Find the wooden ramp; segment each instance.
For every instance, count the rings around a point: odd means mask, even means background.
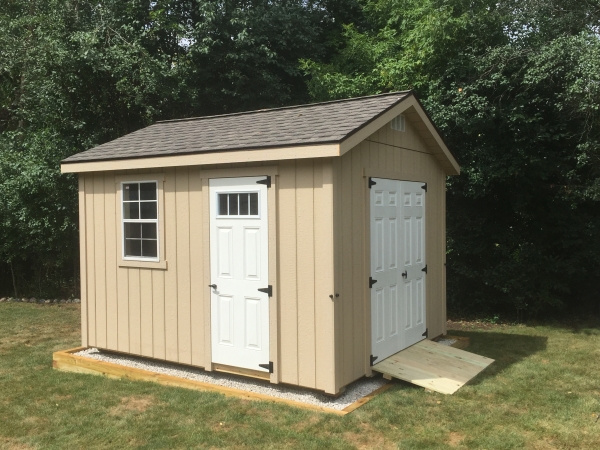
[[[393,355],[373,366],[373,370],[382,373],[386,379],[397,378],[428,389],[445,394],[452,394],[492,363],[495,360],[428,340],[424,340]]]

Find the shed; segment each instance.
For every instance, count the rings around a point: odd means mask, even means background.
[[[162,121],[63,160],[62,173],[79,173],[79,212],[81,265],[82,345],[215,370],[247,375],[336,394],[356,379],[372,375],[372,365],[420,341],[446,333],[445,218],[445,177],[459,174],[459,166],[413,92],[408,91],[313,104],[199,118]]]

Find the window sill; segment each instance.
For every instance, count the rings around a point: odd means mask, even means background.
[[[117,265],[120,267],[138,268],[149,269],[167,270],[167,261],[165,260],[156,262],[150,261],[125,260],[124,260],[120,260]]]

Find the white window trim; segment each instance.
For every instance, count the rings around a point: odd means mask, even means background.
[[[164,185],[165,177],[163,173],[146,173],[148,174],[122,175],[115,176],[115,188],[116,192],[115,201],[117,219],[120,224],[117,228],[117,249],[118,267],[124,267],[167,270],[167,261],[165,257],[165,230],[164,195]],[[132,183],[142,183],[144,182],[155,182],[157,185],[157,254],[157,258],[129,257],[125,257],[124,238],[123,199],[123,184]],[[140,219],[140,223],[143,221],[156,222],[154,219]]]
[[[121,197],[120,208],[121,206],[121,256],[124,261],[139,261],[156,262],[160,261],[161,254],[160,251],[160,235],[159,212],[158,204],[159,200],[159,184],[158,180],[147,179],[149,180],[121,181],[120,185]],[[125,223],[155,223],[157,228],[157,257],[129,256],[125,256]],[[125,203],[132,203],[134,202],[141,204],[143,202],[156,202],[157,210],[157,215],[156,219],[124,219],[124,209]],[[142,183],[154,183],[156,186],[156,200],[151,200],[145,201],[140,199],[133,201],[124,201],[124,184],[136,184],[140,185]],[[141,206],[140,208],[140,217],[141,215]],[[140,195],[138,189],[138,196]]]
[[[217,207],[217,212],[219,209],[219,194],[243,194],[258,193],[258,209],[259,213],[255,215],[225,215],[217,214],[215,218],[224,219],[260,219],[261,201],[262,201],[260,193],[260,190],[220,190],[214,193],[216,197],[214,200]]]

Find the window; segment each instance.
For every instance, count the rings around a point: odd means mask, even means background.
[[[158,244],[158,183],[154,181],[145,181],[141,182],[122,182],[122,211],[123,233],[123,257],[146,260],[157,261],[159,257]]]
[[[239,193],[218,193],[218,216],[237,217],[259,217],[259,205],[258,192],[243,192]]]
[[[405,117],[402,115],[397,115],[391,122],[391,128],[397,131],[405,132]]]

